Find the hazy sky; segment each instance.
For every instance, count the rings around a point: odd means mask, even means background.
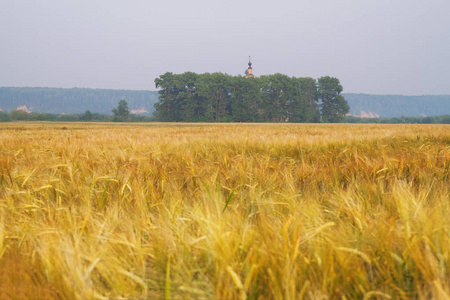
[[[345,92],[418,95],[423,94],[450,94],[450,0],[324,0],[298,1],[236,0],[219,1],[211,0],[167,0],[153,1],[79,0],[75,1],[47,0],[1,0],[0,5],[0,86],[22,86],[71,87],[154,90],[154,79],[165,72],[223,72],[231,75],[244,74],[248,60],[248,54],[252,56],[254,75],[281,73],[291,76],[316,78],[329,75],[339,78]]]

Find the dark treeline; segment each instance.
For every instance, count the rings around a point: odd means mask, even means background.
[[[13,110],[10,112],[0,111],[0,122],[21,121],[42,121],[77,122],[116,122],[114,116],[104,114],[96,113],[91,113],[88,109],[85,113],[77,114],[62,114],[40,113],[33,112],[29,113],[25,111],[21,110]],[[130,114],[127,120],[129,122],[150,122],[154,121],[154,117],[142,115]]]
[[[90,111],[80,114],[61,114],[39,113],[32,112],[30,113],[20,110],[14,110],[9,113],[8,112],[0,111],[0,122],[21,121],[48,121],[71,122],[114,122],[114,116],[96,113],[91,113]],[[345,116],[342,121],[345,123],[363,123],[386,124],[450,124],[450,115],[440,115],[442,116],[424,117],[411,117],[389,118],[362,118],[350,116]],[[154,122],[155,118],[149,116],[130,114],[128,122]]]
[[[442,115],[438,116],[414,117],[408,117],[402,116],[404,117],[384,118],[364,118],[349,116],[344,117],[343,122],[348,123],[363,123],[386,124],[399,124],[403,123],[408,124],[450,124],[450,115]]]
[[[242,76],[232,76],[221,73],[212,73],[198,74],[191,72],[180,74],[175,74],[168,72],[155,79],[155,84],[159,91],[159,101],[154,105],[156,118],[160,121],[177,122],[341,122],[349,110],[347,103],[341,95],[342,87],[337,78],[329,77],[322,77],[317,80],[310,78],[297,78],[279,74],[261,76],[256,78],[246,78]]]

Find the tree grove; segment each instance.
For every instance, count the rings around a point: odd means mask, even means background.
[[[155,84],[159,91],[159,101],[154,105],[156,117],[161,121],[180,122],[334,122],[340,122],[349,110],[347,103],[341,95],[342,87],[337,78],[329,77],[322,77],[318,79],[289,77],[279,73],[252,78],[246,78],[242,76],[232,76],[221,73],[210,73],[198,74],[191,72],[186,72],[182,74],[175,74],[168,72],[155,79]]]

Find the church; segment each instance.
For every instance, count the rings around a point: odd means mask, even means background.
[[[250,58],[251,58],[249,55],[249,59],[248,68],[245,72],[245,77],[247,78],[251,77],[249,78],[253,78],[255,77],[252,72],[252,64]]]

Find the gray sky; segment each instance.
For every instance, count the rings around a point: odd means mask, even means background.
[[[225,1],[205,0],[167,0],[153,1],[79,0],[75,1],[49,0],[2,0],[0,4],[0,86],[20,86],[73,87],[154,90],[154,79],[165,72],[223,72],[231,75],[244,74],[248,60],[248,54],[252,56],[254,75],[281,73],[291,76],[316,78],[329,75],[339,78],[345,92],[416,95],[427,94],[450,94],[450,0],[444,0],[317,0],[305,1],[229,0]]]

